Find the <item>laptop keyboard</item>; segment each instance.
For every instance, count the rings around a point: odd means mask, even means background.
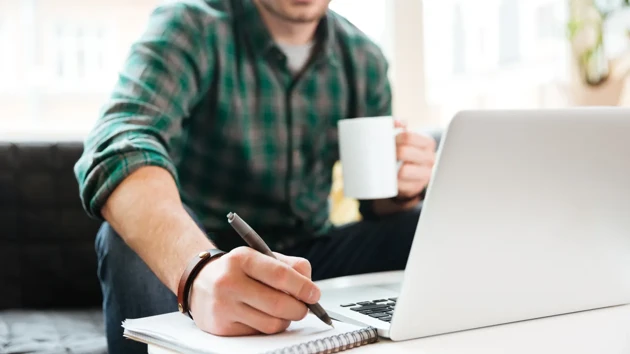
[[[351,310],[374,318],[386,322],[390,322],[394,311],[397,299],[395,296],[394,298],[380,299],[369,301],[345,304],[339,305],[342,307],[347,307]]]

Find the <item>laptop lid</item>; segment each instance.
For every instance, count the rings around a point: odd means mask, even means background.
[[[391,324],[390,337],[394,340],[414,338],[621,304],[630,303],[630,110],[618,108],[527,111],[471,111],[458,113],[449,125],[440,149],[432,181],[429,187],[405,272],[403,286]]]

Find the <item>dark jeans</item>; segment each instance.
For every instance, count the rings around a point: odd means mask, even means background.
[[[319,280],[341,276],[404,269],[420,213],[420,209],[398,214],[377,220],[367,220],[336,228],[324,236],[309,240],[281,252],[285,254],[303,257],[309,260],[312,266],[312,279]],[[177,311],[177,297],[164,285],[158,279],[141,259],[124,242],[121,238],[108,224],[104,222],[96,238],[96,249],[98,257],[98,273],[104,298],[103,306],[109,351],[117,354],[146,353],[146,346],[123,338],[123,329],[120,324],[127,318],[137,318]]]

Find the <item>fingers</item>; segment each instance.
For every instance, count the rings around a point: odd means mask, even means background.
[[[397,136],[397,142],[396,146],[397,152],[397,159],[403,163],[398,173],[398,187],[399,195],[405,197],[411,197],[419,194],[428,184],[431,177],[433,167],[435,163],[436,154],[435,149],[435,140],[430,137],[411,132],[403,132]]]
[[[277,318],[294,321],[302,320],[308,314],[308,309],[305,304],[299,301],[295,298],[283,292],[279,291],[250,278],[248,278],[246,283],[244,283],[242,289],[236,295],[240,301],[260,311]]]
[[[419,185],[417,181],[400,181],[399,184],[399,196],[402,197],[407,198],[417,196],[419,192],[420,193],[422,189],[418,187]],[[422,185],[426,185],[426,181],[425,183]]]
[[[261,333],[260,331],[256,329],[242,323],[236,322],[229,322],[231,323],[224,324],[208,332],[215,335],[220,336],[244,336],[253,335]]]
[[[280,253],[274,253],[277,259],[287,264],[297,271],[301,274],[310,279],[311,277],[312,270],[310,262],[304,258],[298,257],[287,256]]]
[[[236,307],[236,312],[235,317],[236,321],[246,326],[266,334],[274,334],[282,332],[288,328],[290,324],[290,321],[274,317],[260,311],[246,304],[242,303]]]
[[[295,298],[300,296],[303,301],[318,301],[320,294],[319,290],[306,275],[310,275],[310,264],[305,260],[293,257],[280,256],[286,263],[258,252],[248,247],[242,247],[233,250],[202,269],[194,282],[190,301],[196,326],[209,333],[222,336],[248,335],[262,333],[272,334],[284,331],[288,327],[290,322],[302,320],[308,313],[307,305]]]
[[[400,169],[399,174],[399,183],[406,182],[413,182],[417,183],[417,181],[427,181],[430,179],[432,171],[430,165],[425,165],[409,164],[405,163]]]
[[[397,135],[396,140],[398,146],[412,146],[416,147],[420,149],[424,149],[434,151],[436,147],[436,141],[431,136],[416,133],[414,132],[406,131]]]
[[[394,122],[394,127],[397,128],[403,128],[403,129],[407,128],[407,122],[399,119],[395,119]]]
[[[272,258],[245,247],[238,250],[236,256],[242,258],[235,263],[240,265],[246,275],[280,291],[285,292],[302,301],[312,304],[316,303],[319,299],[321,294],[319,288],[308,278],[287,264],[279,260]]]
[[[425,165],[431,167],[435,164],[435,153],[432,151],[424,149],[421,149],[415,146],[409,145],[398,145],[397,148],[397,159],[404,162],[419,165]]]

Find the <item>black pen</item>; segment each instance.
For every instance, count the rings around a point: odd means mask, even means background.
[[[250,247],[262,253],[275,259],[277,259],[262,238],[244,221],[235,213],[231,212],[227,216],[229,223]],[[325,323],[333,327],[334,327],[331,319],[325,310],[317,303],[315,304],[306,304],[309,309],[321,320]]]

